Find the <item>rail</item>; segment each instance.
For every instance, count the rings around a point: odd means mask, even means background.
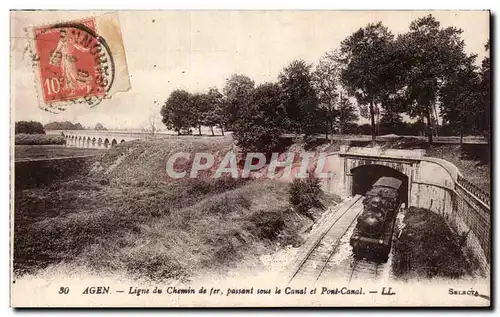
[[[289,278],[289,282],[295,279],[298,274],[304,269],[304,265],[311,259],[314,251],[318,251],[321,242],[328,236],[336,241],[333,242],[334,247],[330,250],[326,251],[326,257],[314,273],[314,277],[317,281],[325,269],[330,259],[336,251],[341,238],[347,231],[356,217],[350,220],[343,217],[354,208],[361,203],[362,196],[356,195],[350,199],[336,206],[336,211],[332,212],[321,226],[317,228],[311,239],[304,245],[302,250],[305,251],[297,257],[298,261],[295,262],[291,268]],[[343,223],[345,219],[349,220],[347,224],[342,224],[343,228],[338,232],[332,235],[335,231],[334,229],[339,222]],[[354,214],[357,216],[358,213]]]

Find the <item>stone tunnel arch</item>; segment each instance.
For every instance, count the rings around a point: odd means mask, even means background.
[[[107,148],[109,147],[109,143],[110,143],[108,139],[106,138],[104,142],[104,147]]]
[[[117,146],[117,142],[116,139],[113,139],[111,143],[111,145],[113,148],[116,144]]]
[[[372,186],[379,178],[384,176],[393,177],[399,179],[403,182],[401,189],[401,200],[406,204],[408,204],[408,194],[409,192],[408,187],[409,185],[408,180],[408,176],[401,172],[397,170],[387,166],[375,164],[370,164],[366,165],[362,165],[351,169],[352,178],[352,195],[358,194],[365,195],[366,192],[370,190]]]
[[[123,138],[120,142],[120,144],[125,142],[125,140]]]

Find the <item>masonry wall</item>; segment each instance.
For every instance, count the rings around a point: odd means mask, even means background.
[[[483,272],[488,272],[490,269],[490,249],[491,241],[490,228],[491,224],[490,219],[490,208],[479,200],[455,181],[453,177],[456,171],[450,170],[449,162],[444,163],[437,159],[432,161],[421,161],[415,172],[415,177],[412,188],[412,205],[418,207],[425,208],[442,215],[453,230],[460,234],[467,234],[466,242],[466,246],[476,257]]]
[[[453,209],[457,216],[452,219],[451,225],[460,232],[468,232],[467,239],[467,245],[473,250],[482,250],[482,256],[478,257],[481,266],[485,272],[489,270],[491,259],[491,226],[490,217],[491,215],[490,208],[482,203],[464,189],[459,185],[457,184],[453,201]]]

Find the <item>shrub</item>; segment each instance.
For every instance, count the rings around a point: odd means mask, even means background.
[[[18,134],[45,134],[45,131],[43,126],[40,122],[32,121],[20,121],[15,123],[15,133]]]
[[[298,228],[294,227],[286,227],[285,229],[281,231],[278,237],[280,245],[284,246],[291,245],[294,247],[298,247],[302,244],[303,240],[298,233]]]
[[[63,136],[56,135],[34,134],[15,134],[15,144],[18,145],[64,145],[66,142]]]
[[[322,191],[320,184],[319,179],[312,177],[304,179],[295,179],[290,186],[289,192],[290,194],[290,202],[295,208],[298,212],[314,220],[310,211],[311,208],[324,208],[324,207],[320,200],[320,195]]]
[[[278,238],[278,236],[285,227],[285,222],[284,217],[282,212],[273,210],[269,211],[263,210],[253,214],[249,219],[253,226],[248,229],[254,233],[257,236],[261,238],[270,240],[274,240]]]

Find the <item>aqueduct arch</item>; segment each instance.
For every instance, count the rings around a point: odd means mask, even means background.
[[[115,131],[91,130],[48,130],[49,134],[56,135],[62,135],[66,141],[66,146],[72,147],[91,148],[103,148],[108,149],[122,143],[138,139],[144,138],[148,135],[144,133]]]

